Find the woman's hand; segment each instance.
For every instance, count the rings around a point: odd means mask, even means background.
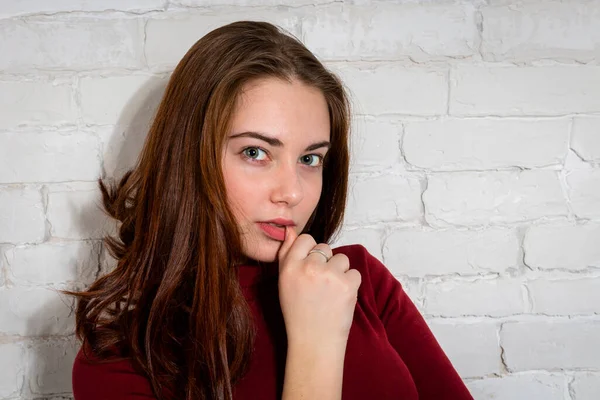
[[[326,243],[317,244],[311,235],[305,234],[297,236],[292,228],[286,227],[285,239],[279,251],[279,297],[288,337],[288,345],[296,346],[307,349],[345,351],[349,331],[352,324],[358,289],[361,282],[361,275],[356,269],[349,269],[349,258],[343,254],[332,255],[332,250]],[[314,249],[322,250],[330,258],[328,262],[323,254],[317,253],[307,254]]]

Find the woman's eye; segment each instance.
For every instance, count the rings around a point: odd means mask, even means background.
[[[252,159],[260,161],[264,160],[264,155],[266,155],[265,151],[257,147],[249,147],[245,149],[244,148],[243,152],[246,157]],[[263,153],[263,158],[259,158],[260,153]]]
[[[318,167],[321,165],[322,161],[322,157],[316,154],[312,154],[310,155],[306,155],[301,157],[302,162],[312,167]]]

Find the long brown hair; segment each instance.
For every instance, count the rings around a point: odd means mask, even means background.
[[[171,76],[136,165],[116,183],[106,184],[99,178],[105,212],[120,222],[118,237],[105,236],[104,242],[117,264],[116,269],[95,281],[86,292],[67,292],[77,297],[76,328],[77,337],[101,359],[116,353],[128,358],[147,375],[158,399],[232,399],[232,387],[244,374],[249,364],[255,332],[251,313],[240,288],[236,266],[243,259],[240,234],[228,204],[221,166],[222,151],[238,96],[244,84],[255,78],[273,77],[286,80],[296,79],[321,90],[328,104],[332,146],[324,162],[322,196],[304,231],[312,235],[317,242],[328,242],[338,231],[343,219],[347,190],[349,159],[348,142],[350,106],[344,86],[336,76],[327,70],[303,44],[274,25],[264,22],[239,21],[213,30],[195,43],[178,64]]]

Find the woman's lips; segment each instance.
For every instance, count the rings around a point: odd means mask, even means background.
[[[275,226],[269,223],[259,222],[258,224],[265,234],[271,238],[278,241],[284,241],[285,237],[285,227],[281,227]]]

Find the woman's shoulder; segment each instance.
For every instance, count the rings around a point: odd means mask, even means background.
[[[343,254],[347,256],[350,262],[350,268],[357,269],[360,273],[364,272],[370,275],[379,275],[389,273],[388,269],[384,266],[382,262],[373,255],[361,244],[350,244],[348,245],[343,245],[332,249],[333,254]]]
[[[359,261],[372,256],[365,247],[361,244],[348,244],[344,245],[332,248],[333,254],[337,254],[341,253],[346,255],[352,261],[354,260]]]
[[[145,375],[135,368],[131,359],[123,357],[115,351],[110,357],[100,357],[94,353],[90,347],[84,344],[80,349],[74,361],[72,372],[73,393],[75,400],[96,400],[105,399],[122,400],[155,399],[150,382]]]
[[[400,306],[404,303],[407,296],[401,283],[383,263],[373,255],[361,244],[352,244],[337,247],[332,249],[334,254],[344,253],[348,258],[350,263],[349,267],[358,271],[361,275],[361,284],[358,295],[360,300],[365,304],[377,310],[378,314],[382,314],[389,305],[393,303]]]
[[[355,269],[361,274],[362,282],[376,291],[381,290],[384,285],[387,290],[391,290],[390,285],[399,287],[398,289],[402,290],[400,282],[396,279],[387,267],[377,258],[372,254],[361,244],[351,244],[337,247],[332,249],[333,254],[344,254],[349,258],[350,268]]]

